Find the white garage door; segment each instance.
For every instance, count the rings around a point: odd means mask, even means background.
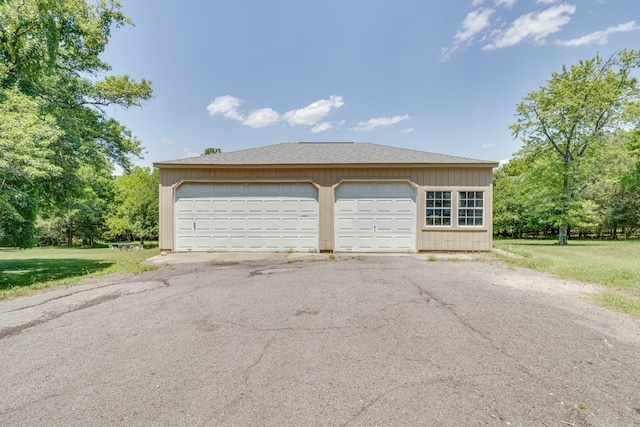
[[[175,195],[175,251],[282,251],[286,250],[305,251],[318,250],[318,190],[310,184],[184,184],[177,189]]]
[[[345,183],[337,187],[335,191],[335,206],[334,210],[335,220],[335,251],[372,252],[415,252],[416,244],[416,193],[414,188],[408,184],[400,183]]]

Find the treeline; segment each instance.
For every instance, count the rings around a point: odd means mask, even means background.
[[[582,187],[578,188],[571,203],[572,213],[568,231],[572,237],[599,238],[640,237],[640,179],[638,135],[634,132],[620,132],[602,138],[591,153],[583,171],[586,175]],[[523,149],[511,161],[494,172],[494,233],[499,236],[512,237],[554,237],[558,235],[558,227],[561,217],[561,197],[554,186],[552,170],[556,159]]]
[[[130,194],[133,187],[128,183],[144,179],[156,179],[153,191],[157,191],[157,180],[151,171],[131,168],[133,159],[142,155],[143,149],[139,140],[111,114],[117,110],[138,107],[153,97],[151,83],[143,78],[137,81],[128,75],[110,75],[111,66],[100,58],[109,40],[111,29],[133,24],[123,13],[118,1],[59,0],[55,1],[25,0],[0,0],[0,246],[30,247],[39,242],[43,244],[59,244],[90,243],[101,236],[151,238],[157,233],[153,231],[157,211],[150,207],[133,205],[132,199],[146,199],[146,186],[131,199]],[[112,175],[116,165],[130,172],[115,180]]]
[[[619,233],[627,237],[637,236],[640,220],[640,87],[634,74],[640,67],[640,51],[620,50],[605,60],[598,55],[554,73],[545,86],[526,95],[516,108],[517,122],[511,126],[514,137],[522,140],[523,146],[509,163],[497,170],[494,175],[494,230],[495,234],[521,237],[527,235],[557,235],[560,244],[566,244],[570,236],[618,237]]]
[[[37,218],[32,242],[44,246],[75,245],[92,246],[97,239],[108,241],[157,240],[158,232],[158,169],[136,167],[118,177],[105,176],[91,180],[77,197],[67,200],[65,204],[49,212],[43,213]]]

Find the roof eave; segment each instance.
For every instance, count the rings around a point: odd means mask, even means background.
[[[340,168],[424,168],[493,168],[500,166],[498,162],[453,162],[449,163],[445,162],[431,163],[353,163],[297,164],[210,164],[188,163],[155,162],[152,167],[166,169],[178,169],[182,168],[197,169],[290,169],[313,168],[317,169]]]

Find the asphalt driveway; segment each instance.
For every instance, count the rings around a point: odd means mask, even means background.
[[[492,262],[455,260],[428,262],[426,256],[337,255],[333,261],[325,254],[193,254],[159,257],[160,270],[136,275],[113,276],[23,299],[0,302],[0,426],[98,426],[107,425],[272,426],[333,425],[344,426],[428,425],[625,426],[640,425],[640,322],[583,301],[596,287],[561,281],[530,271],[514,271]]]

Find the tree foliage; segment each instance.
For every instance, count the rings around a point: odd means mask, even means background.
[[[640,97],[640,92],[637,79],[632,76],[632,71],[640,65],[640,52],[622,50],[605,61],[599,55],[569,67],[564,66],[561,73],[553,73],[546,86],[528,94],[516,108],[517,122],[511,126],[514,137],[523,139],[524,146],[520,156],[528,159],[537,172],[529,176],[542,197],[539,207],[547,211],[548,217],[559,230],[559,243],[567,244],[568,229],[588,219],[584,215],[588,201],[584,197],[585,192],[593,180],[598,163],[597,151],[607,136],[637,125]]]
[[[137,166],[115,180],[115,192],[114,201],[109,215],[106,220],[107,230],[106,236],[111,239],[122,238],[132,239],[137,238],[143,241],[149,239],[157,238],[158,234],[159,171],[156,169],[144,168]]]
[[[587,158],[583,159],[583,170],[591,175],[585,190],[572,200],[571,209],[572,214],[569,220],[569,229],[579,234],[616,237],[619,229],[628,236],[636,232],[640,223],[640,188],[633,188],[630,184],[630,175],[640,158],[631,148],[629,141],[629,132],[619,131],[614,134],[608,135],[596,144],[593,153]],[[499,234],[520,237],[524,235],[553,235],[561,218],[556,199],[558,192],[553,188],[549,188],[549,181],[544,180],[544,174],[552,173],[551,169],[554,165],[553,159],[537,156],[535,152],[524,149],[517,153],[511,161],[494,172],[494,230]]]
[[[126,75],[107,75],[111,67],[99,58],[108,43],[112,28],[131,24],[116,0],[1,0],[0,5],[0,170],[0,202],[3,212],[10,212],[0,220],[0,244],[27,246],[33,241],[34,224],[38,213],[48,216],[78,209],[90,215],[99,204],[77,201],[94,197],[82,175],[89,164],[101,177],[116,164],[127,170],[131,164],[131,156],[139,156],[142,151],[140,143],[127,128],[107,114],[107,107],[128,108],[138,106],[152,97],[151,83],[144,79],[137,81]]]

